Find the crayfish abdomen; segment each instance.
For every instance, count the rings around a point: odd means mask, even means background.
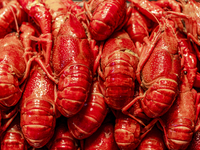
[[[67,121],[65,117],[61,117],[56,120],[56,123],[57,121],[54,134],[50,141],[47,144],[48,150],[77,150],[79,145],[79,141],[73,137],[73,136],[70,132],[66,124],[67,124]]]
[[[114,133],[115,137],[115,140],[117,144],[120,149],[128,150],[132,150],[136,148],[140,142],[141,140],[140,136],[142,128],[140,124],[135,120],[129,117],[121,115],[116,118],[115,125]]]

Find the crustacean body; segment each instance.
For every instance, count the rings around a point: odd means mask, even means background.
[[[52,60],[53,68],[56,75],[59,79],[58,83],[56,104],[59,110],[64,117],[69,117],[74,115],[80,111],[84,104],[88,96],[90,89],[93,75],[92,73],[93,61],[93,57],[89,42],[86,35],[84,28],[78,19],[73,14],[69,14],[61,28],[55,41],[53,49]]]
[[[20,124],[22,132],[26,140],[29,144],[35,148],[40,148],[46,145],[53,135],[55,127],[57,114],[55,103],[56,96],[56,86],[54,80],[52,82],[52,78],[49,78],[47,74],[52,74],[52,71],[45,62],[46,57],[44,55],[41,50],[34,47],[33,48],[29,46],[30,51],[35,49],[33,56],[27,58],[27,62],[26,76],[27,80],[25,85],[23,94],[20,103]],[[36,35],[34,31],[32,36]],[[22,38],[29,36],[30,35],[24,36]],[[43,42],[38,44],[44,44]],[[33,30],[36,28],[32,27]]]
[[[131,9],[131,15],[129,19],[126,24],[125,24],[123,28],[124,28],[129,35],[131,39],[132,39],[134,43],[136,42],[143,43],[144,36],[145,37],[149,37],[149,33],[148,29],[150,22],[147,17],[146,17],[139,12],[136,8],[137,7],[132,6]]]
[[[127,110],[136,102],[134,101],[140,100],[142,109],[147,116],[151,118],[155,118],[161,116],[168,111],[171,106],[175,100],[178,91],[178,87],[180,79],[181,67],[181,58],[178,51],[178,43],[173,26],[173,22],[165,20],[165,25],[159,26],[153,31],[149,39],[146,38],[144,39],[146,44],[143,48],[141,54],[139,63],[137,67],[136,74],[137,80],[144,90],[146,90],[144,94],[135,98],[128,105],[123,108],[123,112]],[[164,30],[161,30],[163,26]]]
[[[1,81],[0,88],[2,92],[1,92],[0,96],[1,98],[0,103],[0,107],[1,109],[5,109],[10,107],[16,105],[20,98],[22,93],[22,89],[20,88],[19,83],[20,78],[22,78],[26,68],[25,62],[23,56],[24,52],[24,48],[21,42],[18,38],[16,34],[17,33],[12,33],[0,40],[1,45],[0,52],[1,50],[0,63],[0,77]]]
[[[168,17],[175,18],[175,21],[179,30],[186,34],[188,38],[192,39],[194,45],[197,47],[196,45],[200,46],[199,37],[200,33],[200,29],[199,24],[200,24],[199,13],[200,5],[198,1],[193,0],[189,0],[187,1],[181,0],[178,2],[177,2],[174,0],[171,1],[171,2],[168,0],[161,0],[161,2],[158,1],[157,5],[163,5],[161,4],[170,2],[172,7],[177,8],[179,7],[182,10],[178,11],[166,11],[165,14],[168,14]],[[198,49],[199,48],[195,48],[196,54],[198,59],[200,59],[200,53]],[[181,19],[182,21],[179,20]]]
[[[139,59],[138,58],[137,52],[133,42],[132,41],[127,33],[123,30],[115,33],[106,41],[103,47],[102,51],[99,68],[98,70],[100,87],[103,95],[104,95],[105,99],[105,101],[108,105],[111,108],[119,110],[123,108],[126,104],[132,100],[134,94],[135,82],[135,73]]]
[[[164,134],[164,140],[166,145],[168,149],[187,149],[187,148],[190,143],[192,139],[193,135],[197,129],[197,119],[199,112],[199,96],[197,96],[197,92],[193,89],[197,68],[196,69],[197,63],[197,58],[195,55],[194,50],[191,46],[190,41],[181,34],[177,32],[177,35],[179,43],[179,50],[182,56],[181,61],[181,69],[182,67],[181,75],[179,93],[174,103],[168,111],[168,112],[161,117],[161,121],[160,121],[163,128]]]
[[[163,116],[162,117],[161,125],[163,126],[165,136],[164,141],[165,139],[165,143],[169,149],[186,149],[190,143],[192,139],[194,131],[195,131],[195,126],[196,120],[195,122],[196,116],[196,92],[190,89],[188,83],[187,79],[184,75],[184,79],[182,79],[182,84],[180,89],[180,93],[175,102],[168,112]]]
[[[167,149],[165,145],[163,137],[163,134],[156,126],[152,128],[142,140],[138,147],[137,146],[137,150],[150,149],[162,150],[166,150]]]
[[[163,13],[164,11],[160,6],[156,5],[150,1],[148,0],[127,0],[131,3],[135,6],[136,6],[136,7],[138,10],[139,11],[144,15],[146,16],[153,21],[157,23],[158,23],[158,19],[159,20],[163,17]]]
[[[35,63],[34,68],[32,68],[25,88],[23,94],[22,99],[20,103],[20,125],[25,138],[30,145],[36,148],[39,148],[45,145],[50,139],[53,136],[56,120],[55,95],[55,89],[54,82],[49,79],[46,74],[41,67],[37,64],[36,65]]]
[[[182,31],[186,33],[188,37],[189,37],[198,45],[200,45],[198,35],[199,37],[200,33],[199,22],[200,22],[199,15],[200,4],[194,0],[188,0],[187,2],[183,0],[180,0],[180,7],[182,11],[178,12],[171,11],[167,11],[167,14],[171,14],[183,19],[184,25],[183,23],[183,27],[179,27]],[[173,5],[174,7],[178,7],[176,3],[175,1]]]

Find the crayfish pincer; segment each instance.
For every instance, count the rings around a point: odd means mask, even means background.
[[[69,14],[65,21],[62,25],[54,42],[52,61],[53,68],[56,75],[59,79],[58,83],[56,104],[58,108],[62,115],[66,117],[70,117],[76,114],[83,106],[88,96],[91,85],[92,80],[92,76],[93,58],[90,45],[86,35],[84,27],[75,15]]]

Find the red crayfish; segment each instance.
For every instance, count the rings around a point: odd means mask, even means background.
[[[57,94],[56,104],[60,112],[66,117],[70,117],[74,115],[80,111],[84,104],[88,96],[90,89],[93,75],[92,70],[94,58],[93,59],[92,51],[83,26],[76,16],[70,13],[66,19],[64,23],[61,27],[55,40],[53,49],[52,62],[53,68],[56,75],[59,79],[58,83]]]
[[[162,150],[166,150],[167,149],[165,145],[162,132],[161,132],[156,126],[152,128],[142,140],[137,148],[137,150],[150,149]]]
[[[39,148],[45,145],[50,139],[53,135],[56,121],[56,116],[55,95],[56,87],[53,80],[46,75],[48,74],[52,74],[51,68],[48,68],[49,64],[45,64],[45,60],[46,58],[40,49],[41,47],[43,48],[46,46],[38,46],[39,48],[37,49],[36,45],[32,46],[27,44],[25,46],[29,48],[29,52],[27,55],[26,63],[27,65],[25,79],[26,79],[25,83],[24,91],[20,103],[20,125],[24,136],[28,143],[32,146]],[[28,24],[24,27],[29,27],[31,31],[32,35],[24,35],[22,38],[28,37],[36,35],[37,31],[32,25]],[[40,42],[42,41],[38,41],[39,44],[45,44]]]
[[[149,124],[144,127],[136,120],[128,116],[121,113],[121,114],[117,112],[115,115],[116,115],[115,126],[114,132],[115,140],[119,148],[125,150],[133,150],[139,145],[141,141],[151,130],[154,125],[157,121],[157,119],[153,119]]]
[[[194,54],[193,48],[191,46],[190,41],[181,34],[177,34],[177,35],[179,42],[179,47],[181,54],[182,52],[181,67],[182,65],[180,84],[179,91],[180,91],[174,103],[168,111],[167,113],[162,116],[160,121],[163,128],[164,133],[164,137],[165,143],[169,149],[186,149],[190,143],[197,126],[197,120],[199,112],[199,96],[197,96],[197,92],[193,88],[196,73],[197,69],[196,67],[197,63],[196,57]]]
[[[137,67],[136,74],[137,79],[139,83],[146,91],[143,96],[139,96],[135,98],[126,106],[123,109],[124,112],[130,108],[137,100],[141,99],[141,105],[142,109],[147,116],[151,118],[155,118],[161,116],[168,111],[171,106],[175,100],[178,91],[178,87],[180,79],[181,65],[181,58],[179,54],[178,47],[178,42],[177,38],[175,34],[175,28],[173,28],[173,22],[168,20],[164,20],[164,25],[158,25],[155,29],[151,34],[150,38],[144,38],[146,45],[143,47],[139,63]]]
[[[20,125],[22,129],[22,131],[28,143],[33,146],[38,148],[44,146],[50,139],[53,135],[56,121],[56,117],[55,96],[55,91],[54,82],[49,79],[46,74],[40,67],[40,66],[36,64],[31,70],[29,79],[28,80],[24,91],[23,94],[20,106],[21,111],[20,112]]]
[[[123,28],[124,28],[127,33],[128,33],[130,37],[133,41],[134,43],[138,42],[143,43],[144,36],[145,37],[149,37],[149,29],[148,29],[150,22],[150,20],[139,12],[136,7],[132,6],[131,9],[131,15],[129,19]]]
[[[105,43],[100,51],[101,58],[99,63],[100,63],[98,70],[100,87],[103,95],[104,95],[105,99],[105,101],[108,105],[111,108],[119,110],[123,108],[128,102],[130,102],[133,97],[134,93],[135,83],[135,73],[139,59],[136,49],[134,44],[127,33],[123,30],[121,31],[115,32]]]

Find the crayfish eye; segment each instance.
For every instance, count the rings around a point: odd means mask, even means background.
[[[184,71],[185,76],[187,73],[187,71]]]

